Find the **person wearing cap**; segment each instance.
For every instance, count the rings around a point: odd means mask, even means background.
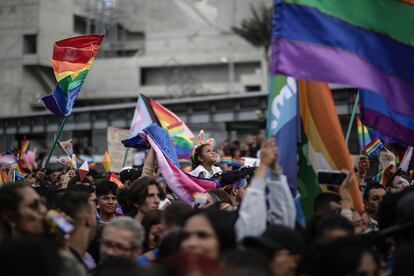
[[[123,167],[119,174],[121,182],[127,187],[129,187],[132,183],[134,181],[140,177],[141,177],[142,171],[142,170],[137,169],[130,167]]]
[[[237,237],[239,241],[248,236],[260,236],[266,229],[267,222],[279,225],[283,225],[291,229],[295,228],[296,218],[296,209],[294,201],[287,182],[286,176],[282,175],[278,167],[278,150],[273,140],[269,140],[263,144],[261,151],[260,164],[256,171],[254,176],[243,200],[240,205],[239,216],[235,226]],[[267,198],[265,193],[266,187],[270,193]],[[266,200],[267,200],[269,208],[267,208]]]
[[[248,249],[252,249],[263,253],[267,257],[269,266],[273,276],[294,276],[304,251],[304,243],[300,235],[296,233],[292,230],[286,227],[278,225],[269,225],[265,232],[259,237],[248,237],[243,240],[243,246]]]

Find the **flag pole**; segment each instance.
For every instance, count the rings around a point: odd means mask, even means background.
[[[124,159],[122,164],[122,168],[125,167],[125,166],[127,159],[129,148],[127,148],[125,152],[125,154]]]
[[[358,91],[355,100],[351,115],[350,122],[349,120],[348,128],[346,134],[345,143],[348,145],[350,135],[353,124],[355,118],[356,110],[358,105],[359,99],[359,89]]]
[[[66,117],[64,117],[61,123],[55,136],[54,141],[50,150],[48,154],[48,156],[45,163],[45,168],[47,168],[49,164],[51,157],[56,146],[59,138],[60,138],[62,131],[66,121]]]

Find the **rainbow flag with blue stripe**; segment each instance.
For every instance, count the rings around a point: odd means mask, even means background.
[[[272,57],[270,65],[272,74],[283,74],[302,79],[307,79],[346,84],[370,90],[384,99],[392,109],[406,115],[414,115],[414,76],[413,72],[414,64],[414,33],[411,28],[414,24],[414,7],[397,0],[349,0],[345,1],[335,0],[274,0],[275,7],[273,20],[272,49]],[[367,122],[363,120],[366,125],[371,126]]]
[[[87,35],[69,38],[55,42],[53,48],[52,65],[57,83],[57,84],[52,94],[41,98],[47,108],[58,117],[66,117],[71,114],[74,103],[80,92],[81,88],[90,69],[93,61],[97,54],[103,39],[105,35],[101,34],[102,35]]]
[[[366,154],[370,157],[371,157],[377,153],[384,147],[380,139],[379,138],[375,138],[371,143],[366,146],[364,150]]]

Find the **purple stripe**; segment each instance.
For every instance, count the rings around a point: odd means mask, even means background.
[[[398,78],[389,75],[380,70],[368,62],[349,52],[329,47],[318,46],[306,43],[281,39],[277,37],[272,37],[272,48],[271,73],[275,74],[280,73],[302,79],[307,79],[346,84],[368,89],[380,94],[384,96],[394,110],[404,114],[414,115],[414,86]]]
[[[65,117],[64,115],[58,106],[54,97],[52,93],[51,95],[45,96],[41,98],[47,108],[53,113],[57,116],[61,118]]]
[[[399,124],[391,118],[379,112],[374,111],[369,109],[364,109],[364,123],[368,126],[374,128],[380,132],[384,133],[393,138],[407,145],[414,145],[414,130],[409,129]]]

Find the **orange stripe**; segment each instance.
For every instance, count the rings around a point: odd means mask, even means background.
[[[54,72],[59,73],[61,73],[67,71],[79,71],[88,66],[89,62],[87,63],[74,63],[66,61],[61,61],[53,60],[52,58],[52,65]]]
[[[306,114],[311,117],[304,119],[305,132],[308,127],[308,133],[317,132],[320,137],[320,141],[326,148],[328,152],[326,157],[327,161],[331,158],[337,169],[345,169],[353,173],[353,165],[347,145],[346,146],[344,137],[336,111],[332,95],[328,85],[325,83],[313,81],[307,81],[301,80],[298,84],[298,88],[300,103],[301,116]],[[363,210],[363,205],[356,177],[353,177],[350,191],[355,208],[361,213]],[[309,126],[310,118],[312,118],[315,125],[311,130]],[[305,119],[309,122],[305,127]]]

